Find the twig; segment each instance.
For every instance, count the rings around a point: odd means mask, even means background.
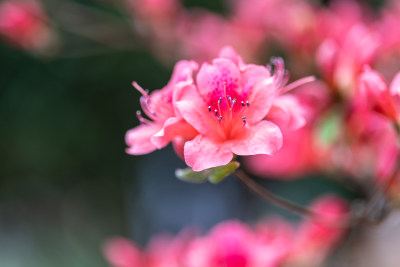
[[[235,174],[248,188],[261,197],[266,200],[278,206],[298,214],[304,216],[317,217],[316,213],[306,208],[289,201],[273,194],[255,182],[250,178],[242,170],[238,169],[235,172]]]

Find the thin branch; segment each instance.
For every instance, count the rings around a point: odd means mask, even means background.
[[[235,171],[235,175],[252,191],[264,199],[278,206],[298,214],[302,216],[306,216],[317,217],[316,213],[306,208],[289,201],[273,194],[261,186],[249,177],[242,170],[238,169]]]
[[[342,215],[343,220],[337,219],[333,221],[328,217],[323,214],[317,213],[305,207],[296,204],[273,194],[261,186],[253,180],[245,173],[242,170],[238,169],[235,171],[235,175],[252,191],[258,195],[262,198],[280,207],[300,215],[310,217],[314,222],[333,229],[348,229],[362,222],[362,219],[360,218],[353,217],[351,212]]]

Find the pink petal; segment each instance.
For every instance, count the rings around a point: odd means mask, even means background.
[[[193,81],[193,71],[194,71],[198,69],[198,64],[194,61],[180,60],[175,66],[171,78],[167,85],[163,88],[164,92],[169,90],[173,90],[173,87],[177,84],[181,82],[185,82],[192,83]]]
[[[271,109],[266,117],[279,125],[279,126],[287,128],[290,130],[298,130],[306,124],[306,120],[303,115],[304,111],[303,107],[300,104],[298,100],[295,96],[288,94],[281,96],[276,98]]]
[[[391,95],[396,95],[400,96],[400,72],[398,72],[393,79],[390,86],[390,91]]]
[[[206,135],[213,131],[220,128],[218,124],[218,120],[212,117],[213,116],[208,110],[207,106],[204,102],[201,97],[198,93],[194,85],[188,85],[181,89],[181,94],[180,98],[175,105],[179,112],[188,123],[193,126],[196,130],[202,134]]]
[[[218,57],[221,58],[229,59],[230,60],[238,66],[240,70],[243,70],[245,66],[245,64],[241,56],[230,46],[225,46],[220,50],[219,55]]]
[[[130,130],[126,133],[125,138],[126,144],[130,147],[126,149],[126,153],[134,155],[139,155],[146,154],[152,152],[156,150],[156,146],[151,142],[151,137],[159,131],[161,130],[162,126],[158,124],[152,123],[147,125],[142,124]]]
[[[365,66],[364,68],[364,72],[360,75],[360,81],[359,90],[362,96],[365,97],[372,97],[380,99],[382,98],[382,93],[386,91],[387,90],[387,86],[381,75],[375,71],[372,70],[369,66]]]
[[[249,155],[264,154],[271,155],[281,148],[283,141],[282,134],[278,126],[268,121],[261,121],[252,127],[248,127],[242,128],[247,131],[244,138],[239,140],[235,140],[232,145],[232,152],[238,155]]]
[[[186,143],[184,147],[184,153],[185,161],[188,166],[192,167],[193,171],[202,171],[202,170],[214,167],[221,166],[228,164],[233,158],[233,154],[227,146],[221,143],[217,143],[210,139],[199,134],[195,139]]]
[[[270,77],[271,77],[270,71],[265,67],[260,65],[248,64],[245,68],[243,72],[243,90],[245,93],[249,93],[249,92],[257,83]]]
[[[249,93],[248,99],[250,106],[246,113],[247,120],[251,125],[261,120],[266,116],[270,109],[272,105],[274,98],[276,97],[277,89],[273,81],[273,77],[266,79],[261,81],[254,85],[252,89]]]
[[[191,139],[195,137],[198,133],[193,127],[180,117],[171,117],[165,121],[164,126],[161,130],[151,137],[151,142],[159,149],[164,147],[175,138],[179,136],[185,139]]]
[[[200,70],[197,76],[197,83],[199,92],[203,97],[217,101],[219,97],[224,95],[224,82],[226,82],[226,93],[231,96],[240,95],[242,90],[242,84],[240,72],[238,68],[231,60],[223,58],[218,58],[214,60],[212,65],[205,63],[201,66]]]

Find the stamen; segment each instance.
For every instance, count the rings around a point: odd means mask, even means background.
[[[208,106],[208,109],[210,113],[211,111],[211,106]]]
[[[139,120],[141,124],[148,124],[152,122],[142,117],[144,116],[141,115],[141,111],[139,109],[137,112],[136,110],[136,115],[138,120]]]
[[[249,107],[250,105],[249,101],[246,101],[246,106]]]
[[[140,104],[142,108],[146,115],[152,119],[155,120],[156,116],[156,113],[152,110],[151,109],[149,103],[150,105],[150,98],[145,98],[147,97],[144,96],[140,97]]]
[[[241,104],[244,108],[245,106],[245,102],[243,101],[241,101]]]
[[[281,95],[294,89],[305,84],[315,81],[317,79],[313,76],[307,76],[309,77],[305,77],[298,80],[289,84],[281,89],[279,93]]]
[[[133,83],[132,81],[132,86],[142,94],[145,98],[149,98],[148,91],[148,90],[143,89],[138,83],[134,81]]]
[[[237,101],[237,99],[233,99],[232,102],[231,109],[233,109],[233,107]]]
[[[222,101],[222,97],[220,97],[218,101],[218,109],[220,116],[222,114],[221,111],[220,105]]]
[[[214,111],[215,116],[219,115],[218,114],[218,110],[216,108]]]
[[[230,102],[230,96],[229,96],[227,97],[226,91],[226,87],[227,83],[225,82],[223,82],[224,92],[224,96],[228,107],[230,108],[229,102]],[[229,101],[228,101],[228,97],[229,97]]]
[[[243,124],[243,128],[246,124],[246,120],[247,121],[245,116],[243,116],[242,118]]]
[[[219,116],[218,121],[221,122],[222,120],[222,116]]]
[[[230,103],[232,103],[232,99],[231,96],[228,95],[227,97]]]

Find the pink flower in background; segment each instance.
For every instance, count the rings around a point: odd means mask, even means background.
[[[51,36],[47,22],[47,17],[40,3],[34,0],[8,0],[0,3],[0,35],[12,44],[21,48],[34,50],[43,48],[49,44]]]
[[[261,267],[293,266],[316,266],[322,262],[342,238],[346,230],[348,208],[346,203],[338,197],[325,196],[314,202],[310,207],[320,217],[305,220],[297,227],[290,223],[278,218],[269,218],[257,223],[253,229],[245,224],[234,220],[222,222],[216,225],[206,234],[202,236],[188,235],[185,229],[175,237],[168,237],[164,235],[156,236],[151,239],[148,246],[143,250],[139,249],[134,243],[124,239],[114,238],[107,242],[103,250],[105,257],[113,267]]]
[[[261,177],[282,179],[291,178],[297,178],[310,172],[318,170],[321,165],[323,165],[327,156],[327,151],[317,142],[315,134],[315,121],[321,113],[325,111],[329,105],[330,100],[327,87],[322,83],[314,82],[299,88],[290,94],[287,94],[277,98],[267,117],[279,126],[282,131],[284,142],[282,149],[272,156],[264,155],[257,155],[244,158],[245,167],[248,171]]]
[[[243,223],[236,221],[229,221],[220,223],[214,227],[210,231],[206,236],[197,238],[196,240],[192,241],[188,248],[187,256],[183,266],[190,267],[246,267],[279,266],[279,264],[289,251],[292,231],[291,227],[282,220],[273,220],[258,224],[256,230],[253,230]]]
[[[192,141],[186,142],[184,149],[185,162],[195,171],[199,171],[210,168],[227,164],[232,160],[233,155],[273,154],[282,146],[282,136],[278,127],[273,123],[263,119],[267,114],[278,92],[278,84],[282,80],[276,80],[277,76],[272,76],[266,67],[255,65],[245,65],[242,60],[230,47],[222,50],[219,58],[213,60],[212,64],[204,63],[197,75],[197,83],[183,87],[176,103],[177,108],[185,120],[195,128],[199,133]]]
[[[197,64],[192,61],[181,61],[176,64],[173,72],[172,77],[168,84],[160,90],[155,91],[150,94],[134,82],[134,85],[142,94],[140,101],[143,111],[150,120],[143,117],[140,112],[136,113],[141,124],[127,132],[125,139],[128,146],[127,153],[135,155],[145,154],[164,147],[179,135],[179,138],[191,138],[196,135],[196,131],[188,124],[183,120],[174,107],[175,95],[179,87],[187,86],[193,83],[192,75],[193,71],[197,69]]]
[[[123,238],[112,238],[106,242],[103,248],[103,253],[108,262],[114,267],[174,267],[187,266],[183,265],[189,245],[195,238],[190,232],[189,229],[185,229],[178,235],[174,237],[166,234],[155,235],[150,241],[148,245],[144,250],[140,248],[133,242]]]
[[[353,100],[351,109],[346,119],[346,124],[347,142],[350,149],[349,154],[343,162],[344,169],[356,176],[362,176],[373,177],[379,182],[385,181],[391,178],[395,169],[398,156],[397,134],[392,123],[398,123],[399,116],[398,111],[400,107],[398,105],[400,73],[395,77],[389,87],[379,73],[366,66],[363,73],[359,76],[357,90]]]
[[[339,89],[344,96],[351,97],[354,93],[353,89],[356,83],[357,78],[362,69],[365,64],[370,64],[375,60],[381,40],[379,34],[373,29],[371,20],[366,14],[365,7],[360,5],[354,1],[334,1],[331,8],[320,12],[318,25],[320,25],[319,34],[321,39],[320,44],[316,53],[316,61],[321,73],[324,77],[335,89]]]
[[[347,227],[348,215],[349,209],[346,203],[340,198],[333,196],[323,196],[312,203],[310,207],[319,217],[314,219],[305,220],[300,226],[297,231],[293,241],[293,246],[291,251],[287,260],[290,266],[306,266],[310,267],[315,266],[319,266],[326,257],[334,248],[343,237],[348,228]]]
[[[317,169],[318,165],[319,155],[314,143],[314,137],[311,128],[307,126],[295,131],[291,131],[286,129],[282,130],[284,142],[282,149],[272,156],[264,155],[257,155],[246,157],[244,161],[246,169],[249,172],[261,177],[281,179],[295,178]]]

